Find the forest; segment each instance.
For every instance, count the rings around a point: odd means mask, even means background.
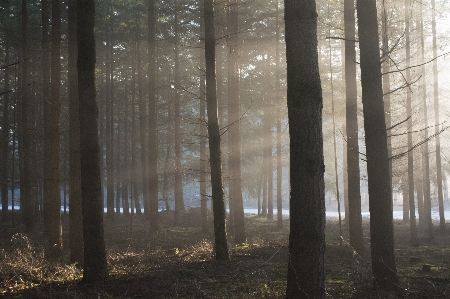
[[[450,290],[449,180],[450,175],[449,106],[450,1],[444,0],[403,1],[365,0],[200,0],[64,0],[1,0],[0,13],[0,297],[11,298],[448,298]]]

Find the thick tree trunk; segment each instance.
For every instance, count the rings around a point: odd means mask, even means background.
[[[83,265],[83,242],[79,241],[83,239],[83,234],[81,196],[80,141],[79,106],[78,95],[77,60],[77,4],[76,0],[69,0],[68,31],[68,52],[69,100],[69,136],[70,140],[69,167],[69,205],[70,209],[69,218],[69,231],[70,263],[78,263],[79,267]]]
[[[152,235],[158,232],[158,169],[157,165],[158,159],[158,143],[157,120],[157,106],[156,83],[156,39],[156,23],[155,0],[148,0],[148,52],[149,64],[148,68],[149,86],[149,122],[148,163],[148,169],[149,175],[147,180],[149,197],[149,215],[150,221],[149,226],[151,236]]]
[[[360,50],[362,95],[365,133],[369,196],[371,247],[372,270],[374,277],[374,286],[383,289],[393,289],[398,283],[394,251],[392,195],[389,171],[389,162],[384,108],[378,34],[376,0],[357,0],[357,7]]]
[[[356,68],[355,31],[355,13],[354,0],[344,0],[344,7],[345,41],[345,63],[346,97],[346,124],[347,146],[347,163],[348,185],[349,213],[348,217],[349,225],[349,229],[350,245],[360,254],[364,252],[363,235],[361,211],[360,176],[359,157],[358,129],[357,110],[357,96],[356,73]]]
[[[210,157],[211,175],[212,197],[214,220],[214,229],[215,241],[214,248],[216,260],[229,260],[228,246],[226,237],[225,218],[225,210],[224,195],[222,179],[220,136],[218,116],[217,93],[215,70],[215,47],[214,0],[204,0],[205,39],[205,54],[206,76],[206,88],[207,106],[208,128]]]
[[[95,0],[77,0],[77,25],[78,59],[77,67],[78,71],[78,81],[80,128],[80,132],[84,132],[80,137],[81,183],[83,223],[84,261],[83,284],[89,284],[104,280],[108,277],[103,226],[103,211],[101,185],[100,162],[100,154],[98,130],[98,106],[96,97],[95,74],[95,39],[94,35],[95,13]]]
[[[114,131],[113,124],[113,98],[112,100],[113,92],[112,94],[113,67],[112,62],[113,58],[111,57],[113,53],[112,48],[112,44],[110,32],[106,44],[106,62],[105,60],[106,68],[106,81],[105,92],[106,96],[105,100],[106,106],[106,111],[105,109],[106,117],[105,141],[106,153],[105,157],[106,163],[106,173],[107,203],[107,218],[110,222],[114,220],[114,172],[113,155],[114,151],[113,140]],[[111,31],[111,28],[108,30]]]
[[[286,298],[325,298],[324,268],[325,236],[325,206],[324,165],[322,131],[322,110],[323,106],[321,85],[318,64],[317,41],[317,16],[315,0],[285,0],[286,47],[287,67],[287,89],[290,144],[290,179],[291,183],[290,200],[290,218],[289,255]]]

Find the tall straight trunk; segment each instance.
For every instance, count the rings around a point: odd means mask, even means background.
[[[81,183],[83,221],[84,267],[82,283],[89,284],[99,281],[104,281],[108,275],[104,237],[103,222],[103,213],[101,187],[100,160],[100,154],[98,130],[98,106],[96,97],[95,74],[95,39],[94,35],[95,15],[95,0],[77,0],[77,23],[78,61],[77,65],[78,75],[79,110],[80,132],[84,132],[80,136]]]
[[[412,93],[411,88],[407,87],[407,105],[406,114],[408,118],[407,127],[410,132],[407,136],[408,154],[408,192],[409,208],[410,234],[411,242],[415,243],[417,236],[416,220],[415,216],[414,177],[414,163],[412,147],[413,145],[413,126],[412,103]],[[411,80],[411,75],[410,68],[411,62],[410,29],[410,22],[411,4],[410,0],[405,0],[405,39],[406,47],[405,46],[406,53],[406,81],[409,83]]]
[[[1,221],[5,223],[8,219],[8,193],[9,171],[8,153],[9,145],[9,132],[10,128],[9,121],[9,108],[10,104],[9,99],[9,67],[5,67],[4,84],[3,107],[2,132],[2,136],[1,155],[2,159],[0,164],[2,165],[1,174],[1,183],[2,213],[2,217]],[[5,42],[5,65],[9,65],[10,61],[9,38],[10,40],[9,28],[6,28],[4,34]],[[9,0],[5,0],[4,3],[5,6],[4,9],[7,15],[9,11]],[[14,181],[11,183],[14,184]]]
[[[199,156],[200,158],[199,167],[200,193],[201,215],[201,222],[202,232],[208,232],[208,209],[207,205],[206,184],[206,161],[208,160],[208,156],[206,150],[207,135],[206,124],[206,110],[205,112],[206,104],[205,75],[204,71],[205,67],[205,59],[204,55],[200,51],[200,92],[199,105],[200,113],[199,111],[200,119],[200,126],[199,130],[200,134],[200,152]],[[203,7],[201,4],[201,13],[199,23],[200,21],[200,41],[201,45],[200,49],[204,47],[204,35],[205,31],[204,24],[204,16]]]
[[[267,210],[268,188],[268,184],[267,163],[268,165],[267,158],[267,149],[263,147],[263,164],[262,169],[263,173],[262,182],[262,195],[261,212],[261,216],[266,217],[267,217]],[[264,122],[263,126],[265,127],[265,125],[268,122]],[[266,132],[266,129],[263,129],[263,131]]]
[[[325,196],[323,142],[322,125],[322,110],[323,106],[322,93],[319,71],[317,45],[317,16],[315,0],[285,0],[286,47],[287,69],[287,90],[290,143],[290,179],[291,183],[290,196],[290,219],[289,252],[286,298],[325,298],[324,258],[325,246]]]
[[[345,229],[348,230],[349,228],[349,221],[348,217],[349,213],[348,194],[348,183],[347,160],[347,142],[344,141],[342,144],[342,156],[343,160],[342,164],[343,174],[343,191],[342,189],[343,197],[342,195],[344,206],[344,210],[345,216],[344,221]],[[345,41],[341,41],[341,62],[342,60],[341,73],[343,82],[345,85]],[[343,126],[343,132],[346,132],[346,124],[344,121]],[[341,9],[344,10],[344,4]],[[345,135],[345,141],[347,139]]]
[[[21,26],[22,24],[21,33],[21,92],[22,100],[20,104],[19,152],[20,168],[20,202],[22,213],[22,220],[25,225],[26,232],[32,231],[35,225],[35,206],[36,202],[31,189],[32,157],[31,158],[32,140],[30,126],[30,108],[31,102],[29,98],[28,87],[29,80],[28,61],[28,14],[27,1],[26,0],[22,0],[21,5]]]
[[[369,196],[370,222],[371,250],[372,270],[374,277],[374,287],[384,289],[394,289],[398,283],[394,250],[393,221],[392,192],[389,171],[389,163],[385,117],[384,110],[381,69],[378,34],[377,9],[375,0],[357,0],[358,30],[359,34],[360,54],[361,80],[366,150]]]
[[[126,71],[122,71],[124,72],[124,81],[126,82],[125,91],[124,111],[123,128],[123,141],[122,152],[123,156],[122,161],[123,176],[122,181],[122,195],[123,215],[128,217],[130,213],[129,196],[129,188],[131,181],[131,170],[129,156],[130,158],[130,153],[129,122],[129,106],[130,104],[128,94],[129,96],[128,83],[128,76]]]
[[[433,61],[434,95],[433,93],[434,101],[435,127],[436,141],[436,174],[437,186],[439,209],[440,229],[443,230],[445,229],[445,224],[444,205],[443,198],[442,177],[442,173],[440,141],[440,137],[439,130],[440,132],[439,109],[439,86],[437,64],[437,48],[436,25],[436,9],[435,0],[431,0],[432,9],[432,18],[433,58],[435,58]]]
[[[214,234],[215,238],[214,251],[216,260],[229,260],[229,255],[226,235],[225,218],[225,209],[221,162],[221,150],[220,146],[221,142],[218,117],[217,88],[216,82],[215,57],[215,31],[214,0],[204,0],[205,43],[206,88],[207,106],[208,128],[210,157],[211,175],[212,197],[214,220]]]
[[[106,184],[107,188],[107,219],[110,221],[114,220],[114,191],[113,158],[114,148],[112,143],[114,138],[112,138],[114,129],[113,126],[113,111],[112,88],[113,70],[112,59],[112,44],[110,32],[106,44],[106,62],[106,80],[105,93],[106,111],[105,109],[106,117],[105,141],[106,149],[106,176],[107,180]]]
[[[390,76],[389,72],[390,68],[389,49],[389,38],[388,29],[389,27],[387,15],[387,9],[386,5],[385,0],[382,0],[381,7],[382,29],[382,73],[384,74],[382,77],[383,90],[384,100],[384,106],[386,125],[387,128],[391,128],[391,123],[390,92]],[[388,137],[387,143],[388,149],[388,156],[391,157],[392,155],[392,142],[391,137]],[[389,166],[391,185],[392,189],[392,161],[390,158],[389,162]],[[387,135],[390,136],[391,135],[391,131],[387,130]]]
[[[428,234],[430,238],[433,238],[433,227],[431,215],[431,195],[430,172],[429,156],[428,131],[428,101],[427,97],[426,74],[424,62],[425,62],[425,53],[423,21],[422,13],[422,9],[420,9],[420,24],[421,54],[421,72],[422,78],[421,82],[422,92],[422,108],[424,116],[424,138],[425,142],[422,148],[422,161],[423,175],[422,173],[423,187],[424,198],[423,207],[423,218],[420,218],[420,223],[428,227]]]
[[[68,68],[69,84],[68,88],[69,94],[69,141],[70,145],[69,154],[69,205],[70,209],[69,218],[69,236],[70,258],[70,263],[78,263],[79,267],[83,265],[83,243],[79,241],[83,239],[83,235],[81,197],[80,140],[78,89],[77,70],[77,33],[76,29],[77,19],[77,4],[76,0],[69,0],[68,29]]]
[[[242,192],[241,161],[241,144],[240,121],[240,106],[239,83],[239,28],[238,24],[239,20],[238,16],[239,0],[228,0],[229,14],[229,43],[228,74],[228,121],[229,125],[228,138],[228,145],[229,159],[228,159],[230,183],[230,206],[233,201],[233,220],[235,239],[236,244],[246,243],[246,238],[244,212]]]
[[[142,213],[140,204],[139,195],[139,190],[138,183],[139,172],[137,156],[137,149],[136,145],[137,141],[136,106],[136,70],[137,50],[138,52],[137,43],[137,38],[136,36],[133,45],[133,51],[132,74],[132,79],[131,77],[132,84],[131,97],[132,105],[131,116],[132,120],[131,127],[132,125],[131,148],[132,163],[131,178],[132,189],[131,194],[131,201],[134,202],[134,206],[136,209],[136,214],[140,215]],[[131,213],[134,214],[133,203],[132,205]]]
[[[335,108],[334,99],[333,71],[332,58],[332,51],[331,38],[328,42],[329,44],[329,53],[330,75],[330,81],[331,101],[332,107],[333,135],[333,139],[334,161],[335,175],[336,195],[338,214],[339,230],[340,242],[341,247],[342,245],[342,228],[341,209],[340,200],[339,183],[338,166],[337,155],[336,132]],[[331,36],[331,22],[328,27],[328,35]],[[328,15],[331,20],[330,8],[328,3],[327,7],[328,9]]]
[[[283,227],[282,204],[282,160],[281,137],[281,112],[280,91],[280,76],[279,63],[280,59],[279,46],[280,33],[279,18],[279,5],[278,0],[276,2],[276,36],[275,40],[276,44],[275,63],[276,70],[275,71],[275,86],[276,110],[277,115],[276,118],[276,132],[277,164],[277,228],[280,229]]]
[[[346,124],[347,146],[347,165],[348,185],[349,213],[348,217],[349,221],[349,229],[350,245],[360,254],[364,252],[363,235],[361,209],[360,176],[359,157],[358,129],[357,110],[357,102],[356,67],[355,32],[355,13],[354,0],[344,0],[345,47],[345,67],[346,101]]]
[[[158,169],[157,165],[158,159],[158,144],[157,121],[157,102],[156,79],[156,23],[155,0],[148,0],[148,53],[149,63],[148,67],[149,89],[149,104],[148,153],[148,171],[149,173],[147,181],[148,185],[149,205],[149,214],[150,222],[149,224],[150,234],[155,234],[158,230]]]
[[[179,50],[178,39],[179,41],[178,30],[178,11],[176,8],[175,13],[175,43],[174,64],[175,86],[174,113],[174,140],[175,162],[175,222],[178,222],[179,216],[180,211],[184,210],[183,188],[182,183],[182,173],[181,158],[182,154],[181,149],[181,130],[180,126],[181,121],[180,108],[180,81]]]
[[[403,179],[401,184],[403,201],[403,222],[407,223],[410,221],[409,206],[409,189],[407,184],[408,180],[407,179]]]
[[[137,53],[137,66],[138,78],[139,110],[139,120],[140,134],[141,166],[141,176],[143,197],[144,213],[147,220],[149,216],[149,200],[147,178],[147,155],[146,148],[147,150],[146,125],[146,113],[147,109],[146,104],[144,100],[143,87],[144,83],[140,52],[140,42],[138,42]]]
[[[44,215],[45,231],[48,238],[49,251],[49,255],[54,257],[62,255],[62,236],[60,204],[60,133],[59,129],[60,121],[60,109],[61,105],[60,98],[60,88],[61,66],[60,58],[61,40],[61,32],[60,28],[61,22],[61,3],[57,0],[52,0],[52,31],[51,35],[52,39],[51,56],[51,95],[50,99],[44,101]]]

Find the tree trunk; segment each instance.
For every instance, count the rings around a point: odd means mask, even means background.
[[[281,112],[280,89],[280,76],[279,63],[280,59],[279,48],[279,38],[280,33],[279,18],[279,5],[278,0],[276,2],[276,36],[275,40],[276,44],[275,63],[276,68],[275,73],[275,93],[277,117],[276,118],[276,129],[277,135],[276,139],[277,157],[277,228],[280,229],[283,227],[282,204],[282,162],[281,129]]]
[[[149,175],[147,180],[148,184],[149,206],[149,216],[150,220],[149,227],[151,236],[152,235],[158,232],[158,164],[158,143],[157,120],[157,107],[156,84],[156,57],[155,53],[156,47],[156,23],[155,0],[148,0],[148,52],[149,64],[148,68],[149,86],[149,123],[148,162],[148,169]]]
[[[31,232],[35,225],[35,206],[36,202],[31,189],[32,157],[32,140],[30,126],[30,101],[28,93],[29,74],[28,69],[28,17],[27,0],[22,0],[21,5],[22,28],[21,29],[21,41],[22,45],[21,52],[21,86],[22,100],[20,104],[20,115],[19,140],[20,186],[20,206],[22,213],[22,219],[27,232]]]
[[[354,0],[344,0],[344,7],[345,41],[345,69],[346,91],[346,124],[347,146],[347,164],[348,186],[349,212],[348,218],[349,224],[349,229],[350,245],[360,254],[364,253],[363,235],[361,211],[360,176],[359,157],[358,129],[357,110],[357,96],[356,73],[356,68],[355,31],[355,13]]]
[[[287,67],[287,90],[290,144],[290,179],[291,183],[290,196],[290,219],[289,252],[286,298],[325,298],[324,258],[325,246],[325,202],[324,165],[322,131],[322,94],[318,63],[317,42],[317,16],[315,0],[285,0],[286,47]]]
[[[94,35],[95,13],[95,0],[77,0],[77,26],[78,60],[77,66],[78,72],[78,81],[80,128],[80,132],[84,132],[80,136],[81,182],[83,221],[84,265],[82,283],[87,284],[105,280],[108,275],[104,237],[100,165],[100,154],[98,130],[98,106],[96,97],[95,74],[95,39]]]
[[[239,0],[228,0],[229,14],[228,24],[229,36],[228,78],[228,122],[229,126],[228,137],[228,146],[229,158],[228,160],[229,180],[231,188],[229,197],[230,203],[233,202],[233,220],[235,239],[235,244],[246,243],[246,238],[244,212],[242,193],[241,162],[241,144],[240,121],[240,106],[239,83],[239,33],[238,18]]]
[[[175,9],[175,23],[174,27],[175,35],[174,71],[175,79],[175,90],[174,113],[174,136],[175,166],[175,222],[179,222],[179,213],[184,210],[183,188],[182,181],[182,171],[181,160],[182,156],[181,149],[181,133],[180,122],[181,118],[180,111],[180,82],[179,59],[179,52],[178,39],[179,41],[178,30],[179,25],[178,22],[178,11],[179,10]]]
[[[211,175],[212,197],[214,220],[214,229],[215,241],[214,248],[216,260],[229,260],[228,246],[226,236],[225,219],[225,209],[223,185],[222,179],[220,137],[218,116],[217,93],[215,70],[215,38],[214,34],[215,30],[214,18],[214,0],[204,0],[205,39],[206,86],[208,129],[210,157]]]
[[[365,133],[369,196],[370,221],[371,251],[372,269],[374,277],[374,287],[384,289],[393,289],[398,283],[394,251],[392,196],[389,168],[386,127],[384,109],[378,34],[376,0],[357,0],[357,7],[359,35],[362,94]]]
[[[1,139],[2,137],[1,153],[2,161],[0,164],[2,165],[1,172],[1,183],[2,213],[2,217],[1,221],[5,222],[9,219],[8,210],[8,192],[9,172],[8,151],[10,142],[9,137],[9,132],[10,128],[9,121],[9,108],[10,104],[9,99],[9,67],[6,67],[4,71],[5,72],[4,79],[3,111],[2,134]],[[7,27],[4,34],[5,39],[4,43],[5,51],[5,65],[9,65],[10,61],[9,38],[10,40],[9,28]],[[9,12],[9,0],[4,0],[4,9],[7,16]]]
[[[83,243],[79,241],[83,239],[82,211],[81,198],[80,139],[79,108],[78,95],[77,64],[77,4],[76,0],[69,0],[68,31],[68,52],[69,100],[69,136],[70,140],[69,167],[69,208],[70,206],[69,221],[70,263],[78,263],[79,266],[83,266]]]
[[[413,147],[413,126],[412,103],[412,94],[411,89],[408,85],[407,90],[407,105],[406,113],[408,118],[407,125],[407,130],[411,131],[408,135],[407,139],[408,149],[408,190],[409,210],[410,214],[409,218],[410,224],[410,234],[411,242],[415,244],[417,237],[417,233],[415,213],[414,180],[414,163],[412,145]],[[410,21],[411,5],[410,0],[405,0],[405,39],[406,47],[405,46],[406,53],[406,80],[408,84],[411,80],[410,64],[411,49],[410,42]]]
[[[442,172],[440,142],[440,137],[439,130],[440,132],[439,101],[439,86],[437,64],[437,48],[436,25],[436,16],[435,18],[436,11],[435,4],[435,0],[431,0],[432,9],[432,24],[433,46],[433,59],[434,97],[434,111],[435,117],[436,151],[436,174],[437,186],[439,209],[440,229],[445,231],[445,225],[444,204],[443,199],[442,176]]]

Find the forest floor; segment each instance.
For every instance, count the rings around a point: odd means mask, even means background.
[[[82,273],[76,266],[67,264],[69,253],[65,253],[61,260],[49,262],[44,257],[44,243],[41,234],[29,236],[22,233],[23,226],[12,228],[6,224],[0,224],[0,297],[11,298],[283,298],[286,285],[289,220],[284,220],[283,230],[277,230],[276,222],[247,214],[246,229],[249,242],[237,246],[230,242],[230,262],[218,262],[213,260],[213,232],[203,233],[199,225],[198,211],[191,210],[183,213],[178,226],[173,226],[171,213],[160,213],[160,233],[152,239],[148,238],[147,222],[140,216],[134,216],[132,232],[130,228],[130,218],[122,217],[111,223],[105,223],[105,235],[110,278],[96,285],[81,287],[79,283]],[[338,221],[328,218],[326,230],[326,298],[450,298],[450,235],[435,229],[434,239],[430,241],[424,229],[419,227],[419,238],[415,245],[410,243],[408,225],[400,221],[395,221],[395,235],[397,268],[400,281],[399,292],[387,293],[373,290],[370,266],[369,226],[368,219],[364,221],[366,252],[363,257],[356,255],[346,241],[349,237],[345,235],[341,246]],[[68,244],[67,236],[68,231],[64,229],[64,242]],[[64,216],[64,227],[67,228],[68,217]],[[233,239],[229,233],[229,241]]]

